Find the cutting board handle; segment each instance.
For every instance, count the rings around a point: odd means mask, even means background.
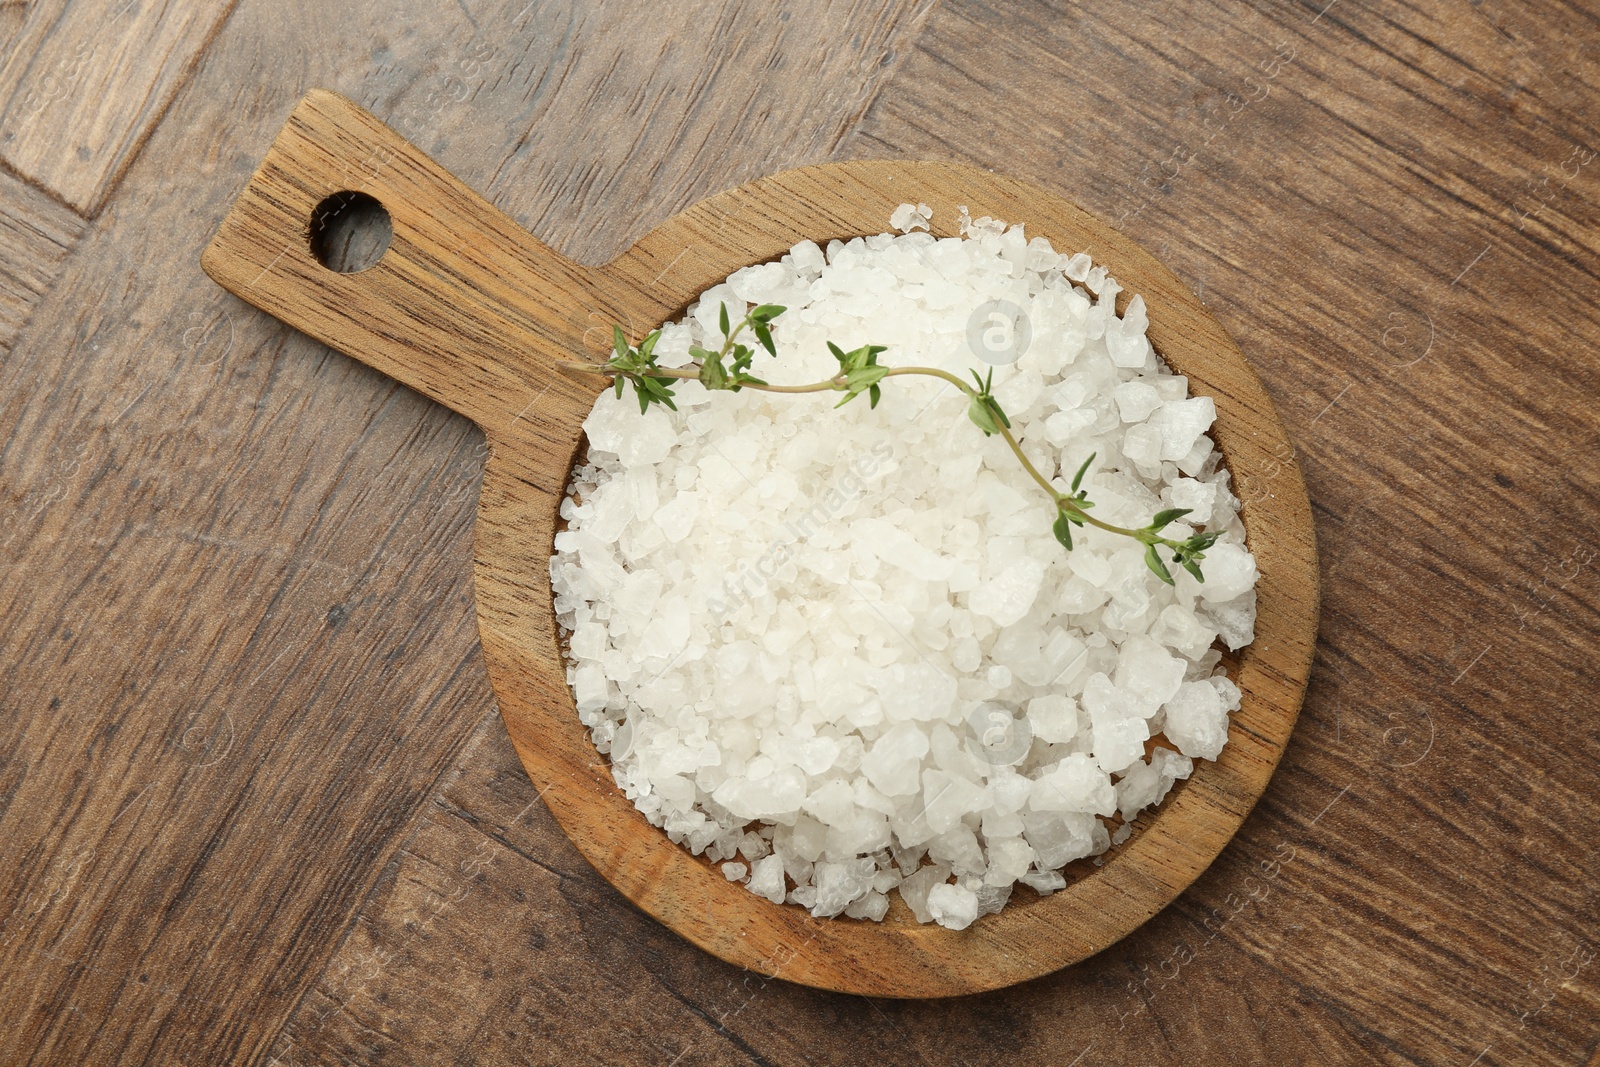
[[[202,268],[222,286],[251,304],[474,420],[488,432],[506,429],[543,390],[574,388],[551,361],[601,353],[609,346],[611,322],[627,322],[606,290],[616,288],[606,274],[569,261],[542,243],[357,104],[331,92],[314,89],[297,105],[266,157],[202,254]],[[380,203],[392,222],[393,239],[375,266],[352,274],[325,267],[312,248],[313,216],[341,193],[363,193]]]

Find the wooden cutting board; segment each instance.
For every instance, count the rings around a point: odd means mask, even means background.
[[[995,989],[1061,968],[1114,943],[1175,898],[1222,850],[1261,794],[1287,743],[1309,678],[1318,609],[1317,563],[1308,499],[1282,423],[1236,345],[1173,274],[1120,234],[1033,185],[974,168],[925,162],[870,161],[799,168],[718,194],[673,217],[603,267],[577,265],[549,249],[364,110],[336,94],[314,90],[302,100],[205,252],[201,262],[211,278],[247,302],[476,421],[489,441],[475,540],[475,590],[484,657],[509,735],[543,799],[587,860],[634,903],[695,944],[732,963],[806,985],[875,996],[936,997]],[[739,267],[778,258],[799,239],[827,240],[882,232],[895,205],[910,201],[932,206],[935,235],[951,236],[959,208],[1020,223],[1061,249],[1088,252],[1123,284],[1148,302],[1152,345],[1198,394],[1214,397],[1219,412],[1214,433],[1242,498],[1249,543],[1260,565],[1258,638],[1240,654],[1233,676],[1245,693],[1220,761],[1202,764],[1097,867],[1084,860],[1068,868],[1069,888],[1044,899],[1021,887],[1005,910],[959,932],[916,923],[898,899],[884,923],[814,919],[798,906],[770,905],[670,841],[623,798],[577,717],[558,645],[547,573],[558,509],[581,439],[581,425],[601,386],[577,383],[552,368],[575,355],[603,358],[615,322],[635,341]],[[377,264],[356,274],[328,269],[313,251],[313,219],[351,201],[347,192],[374,198],[392,219],[393,239]]]

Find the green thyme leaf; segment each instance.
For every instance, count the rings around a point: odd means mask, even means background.
[[[704,387],[709,390],[721,390],[727,388],[728,376],[721,360],[713,356],[706,359],[701,365],[699,372],[699,380]]]
[[[753,330],[758,340],[771,356],[776,356],[776,349],[768,327],[761,320],[755,320],[752,325]]]
[[[1008,429],[1011,427],[1011,422],[996,400],[992,396],[986,397],[986,402],[996,418]]]
[[[846,396],[834,407],[839,407],[866,391],[877,388],[878,384],[887,373],[889,368],[876,366],[861,365],[845,373]]]
[[[718,351],[690,345],[691,368],[665,370],[659,367],[653,351],[663,332],[655,329],[632,349],[619,325],[613,324],[613,355],[602,365],[570,364],[575,368],[609,375],[618,399],[631,382],[643,413],[654,403],[677,411],[671,383],[694,376],[707,390],[772,389],[768,382],[748,373],[757,350],[734,339],[748,325],[762,349],[774,357],[777,350],[768,324],[787,309],[780,305],[764,304],[749,310],[734,329],[725,302],[718,317],[724,338]],[[1143,542],[1147,567],[1165,583],[1174,585],[1172,574],[1157,550],[1167,548],[1174,562],[1202,583],[1204,552],[1223,536],[1220,530],[1193,533],[1181,542],[1162,537],[1159,531],[1193,512],[1187,508],[1160,509],[1143,528],[1126,528],[1093,519],[1085,513],[1095,505],[1081,487],[1098,454],[1092,452],[1076,470],[1066,495],[1049,488],[1058,510],[1051,531],[1066,550],[1073,549],[1071,527],[1091,525]],[[826,345],[840,367],[838,374],[812,385],[798,387],[798,391],[843,391],[838,408],[865,392],[873,409],[882,398],[881,382],[893,371],[949,378],[947,373],[931,367],[881,367],[876,359],[888,346],[868,344],[847,352],[830,340]],[[961,386],[968,396],[967,418],[987,436],[1001,434],[1013,424],[993,393],[993,367],[983,374],[968,368],[975,387]],[[1042,483],[1050,479],[1033,468],[1015,440],[1007,436],[1008,443],[1030,473]]]
[[[644,376],[639,379],[649,393],[652,400],[664,404],[671,409],[677,410],[673,400],[674,394],[671,388],[661,380],[650,376]]]
[[[1096,453],[1091,453],[1077,471],[1071,482],[1070,492],[1077,494],[1086,473],[1096,457]]]
[[[1170,585],[1174,584],[1173,578],[1165,565],[1161,560],[1154,545],[1146,545],[1145,561],[1150,570],[1154,572],[1163,582]]]
[[[999,433],[999,428],[996,424],[991,410],[980,396],[975,396],[970,401],[968,407],[968,418],[987,436]]]
[[[1067,512],[1059,510],[1057,517],[1052,527],[1052,531],[1057,539],[1066,549],[1071,550],[1073,546],[1071,531],[1072,522]]]
[[[641,343],[638,350],[641,357],[654,365],[653,349],[661,335],[661,330],[657,329],[649,334]]]

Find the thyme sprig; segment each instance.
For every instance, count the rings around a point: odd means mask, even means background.
[[[774,393],[843,392],[837,408],[866,393],[874,409],[881,398],[881,382],[897,375],[920,375],[938,378],[960,390],[968,399],[967,417],[986,436],[1001,436],[1031,478],[1051,497],[1057,512],[1051,531],[1065,550],[1073,549],[1072,528],[1088,525],[1129,537],[1144,545],[1146,566],[1163,582],[1174,585],[1172,574],[1157,549],[1166,549],[1172,561],[1203,583],[1201,562],[1222,531],[1197,532],[1179,541],[1165,536],[1161,532],[1193,509],[1172,508],[1159,511],[1146,526],[1129,528],[1102,521],[1088,513],[1094,506],[1082,484],[1097,455],[1092,453],[1078,468],[1066,492],[1061,491],[1027,458],[1011,430],[1011,421],[993,394],[993,368],[984,377],[971,370],[974,385],[940,368],[917,366],[891,367],[878,364],[877,358],[887,347],[869,344],[847,352],[830,341],[827,346],[839,364],[838,374],[819,382],[800,385],[773,385],[749,373],[756,350],[738,340],[747,328],[761,347],[776,357],[770,324],[787,309],[770,303],[754,307],[734,326],[724,303],[718,321],[725,341],[715,351],[696,345],[690,347],[691,365],[679,368],[660,367],[653,351],[662,333],[655,329],[636,346],[629,345],[621,328],[613,325],[613,354],[602,364],[571,360],[560,367],[575,376],[609,376],[620,399],[626,385],[632,384],[643,414],[654,403],[676,410],[671,382],[697,379],[706,389],[738,392],[745,388]]]

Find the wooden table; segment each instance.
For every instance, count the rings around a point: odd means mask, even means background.
[[[366,3],[12,0],[0,17],[0,622],[0,1064],[693,1064],[1600,1063],[1600,920],[1596,892],[1600,569],[1597,399],[1600,395],[1600,7],[1491,0],[1150,5],[894,0],[798,4]],[[1253,360],[1288,423],[1316,508],[1326,604],[1315,677],[1295,740],[1264,801],[1223,856],[1174,906],[1098,958],[1021,988],[952,1002],[893,1002],[824,994],[730,969],[640,915],[584,864],[550,819],[511,752],[480,662],[468,571],[483,440],[467,422],[251,310],[202,277],[197,254],[303,90],[320,84],[359,100],[560,251],[597,263],[700,196],[780,168],[833,158],[939,158],[978,163],[1044,184],[1125,230],[1192,283]]]

